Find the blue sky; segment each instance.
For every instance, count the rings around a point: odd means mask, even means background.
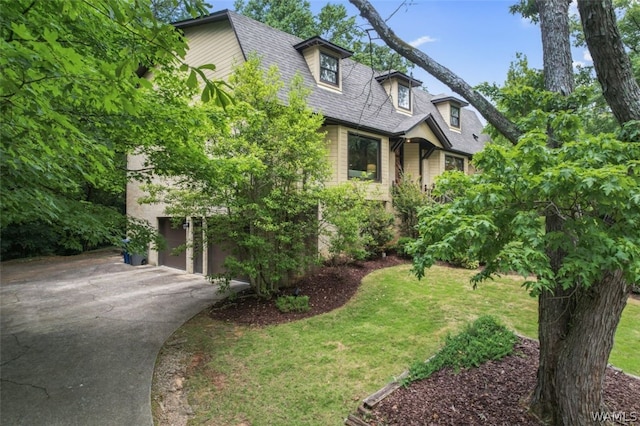
[[[384,19],[391,17],[387,22],[396,34],[456,73],[472,85],[486,82],[502,84],[505,79],[510,63],[515,60],[517,52],[525,54],[531,67],[542,68],[542,52],[540,31],[538,26],[520,17],[509,13],[509,7],[518,0],[434,0],[386,0],[380,1],[370,0]],[[431,94],[452,93],[448,88],[421,69],[416,67],[413,71],[413,76],[424,83]],[[583,49],[574,49],[574,62],[590,65],[588,53]],[[220,1],[210,0],[215,11],[226,8],[233,9],[233,1]],[[332,3],[343,3],[351,15],[359,15],[356,9],[347,1],[332,1]],[[316,13],[328,1],[311,1],[312,8]],[[371,28],[362,18],[358,18],[359,25],[365,28]]]

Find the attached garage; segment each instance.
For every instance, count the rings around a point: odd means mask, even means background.
[[[186,270],[186,264],[187,255],[186,250],[181,250],[177,255],[173,254],[173,250],[186,244],[187,238],[187,232],[181,225],[175,226],[172,221],[172,218],[166,217],[158,218],[159,233],[165,238],[167,245],[166,249],[158,253],[158,264],[182,270]]]
[[[218,244],[210,244],[207,251],[208,275],[214,275],[224,274],[225,270],[223,264],[228,253]]]

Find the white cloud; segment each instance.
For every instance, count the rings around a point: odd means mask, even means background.
[[[410,42],[409,41],[409,45],[416,48],[424,44],[434,42],[436,41],[436,39],[430,36],[422,36],[417,39]]]
[[[593,62],[592,56],[588,50],[584,50],[583,53],[583,58],[584,60],[589,62]]]

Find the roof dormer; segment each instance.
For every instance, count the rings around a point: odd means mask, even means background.
[[[454,96],[438,95],[433,97],[431,101],[437,108],[451,130],[460,132],[462,128],[461,115],[461,108],[468,106],[468,102]]]
[[[392,100],[394,107],[397,111],[410,115],[413,113],[413,103],[412,88],[421,86],[422,82],[411,77],[399,71],[390,71],[375,78],[382,86]]]
[[[316,36],[295,45],[294,48],[304,56],[306,62],[318,86],[332,90],[342,92],[342,60],[351,56],[353,52],[342,48],[317,36]]]

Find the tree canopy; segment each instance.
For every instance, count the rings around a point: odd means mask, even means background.
[[[185,53],[185,42],[173,27],[156,19],[149,3],[118,0],[94,0],[81,2],[17,0],[3,3],[0,13],[1,52],[0,109],[3,118],[0,124],[0,172],[2,177],[0,228],[3,234],[3,257],[9,253],[5,250],[19,251],[19,246],[7,247],[11,240],[19,242],[25,235],[18,232],[32,226],[31,235],[46,229],[55,233],[50,236],[64,247],[77,250],[103,243],[118,230],[122,223],[116,220],[124,211],[123,191],[126,178],[124,156],[137,142],[130,137],[141,127],[147,127],[147,138],[164,134],[168,129],[163,105],[141,111],[141,88],[151,88],[151,83],[143,77],[141,70],[153,67],[169,67],[175,70],[172,78],[185,78],[177,69],[189,70],[181,61]],[[207,12],[200,0],[188,0],[185,8],[194,16]],[[219,86],[210,82],[206,85],[211,93]],[[170,1],[176,6],[182,2]]]

